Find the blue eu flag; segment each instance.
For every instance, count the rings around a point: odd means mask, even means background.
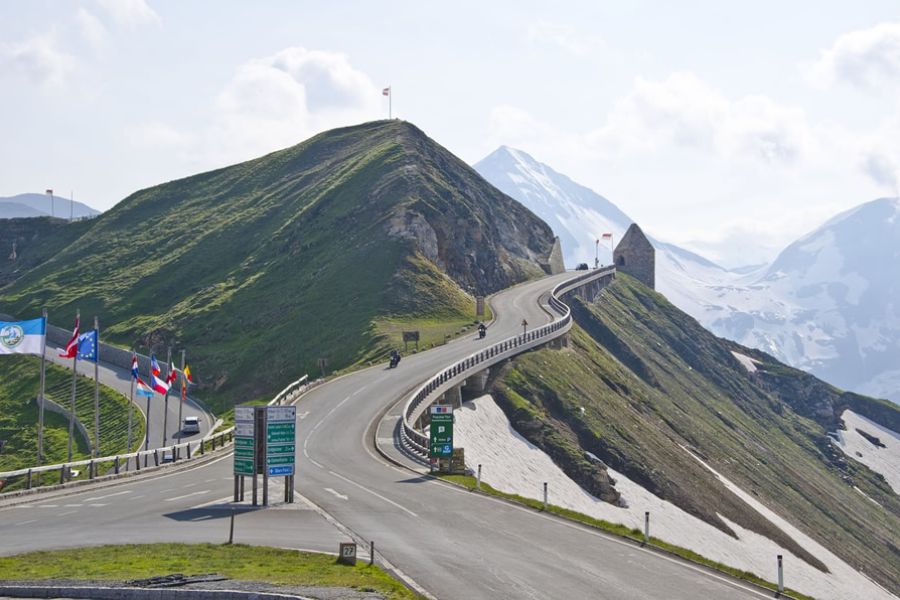
[[[78,341],[78,358],[81,360],[85,360],[93,362],[97,362],[98,358],[98,334],[97,330],[92,330],[79,336]]]

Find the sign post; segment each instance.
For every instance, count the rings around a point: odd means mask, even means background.
[[[253,505],[257,506],[257,488],[258,476],[263,475],[262,504],[268,506],[268,477],[285,477],[285,502],[294,503],[294,484],[296,449],[296,406],[235,406],[234,487],[234,502],[243,501],[243,476],[253,476]]]
[[[234,474],[235,478],[234,501],[237,502],[243,500],[243,476],[248,475],[253,476],[256,470],[255,433],[254,421],[255,407],[251,406],[238,406],[234,408],[235,416],[234,461]],[[253,491],[255,499],[256,491],[255,486]]]
[[[295,472],[296,442],[296,406],[271,406],[266,408],[266,449],[265,453],[266,479],[270,476],[285,476],[285,498],[288,503],[293,503],[293,484]]]
[[[440,471],[444,472],[450,470],[450,460],[453,455],[453,407],[449,405],[433,405],[430,410],[430,417],[429,453],[432,460],[432,466],[436,461]]]

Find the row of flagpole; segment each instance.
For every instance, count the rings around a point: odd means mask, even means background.
[[[11,322],[0,322],[0,354],[40,354],[40,389],[38,399],[38,429],[37,458],[39,467],[44,461],[44,414],[46,387],[46,332],[49,312],[44,308],[40,319]],[[69,463],[73,458],[73,445],[76,409],[78,363],[79,357],[94,362],[94,439],[92,457],[100,457],[99,367],[100,342],[99,337],[99,319],[95,316],[93,330],[84,333],[80,332],[80,310],[76,310],[76,317],[73,333],[59,358],[72,358],[72,377],[67,454]],[[154,354],[150,360],[149,386],[140,378],[137,354],[132,350],[132,373],[128,420],[128,451],[133,445],[133,413],[135,392],[147,398],[147,421],[145,435],[145,450],[149,449],[150,423],[150,400],[155,392],[165,397],[163,432],[163,447],[167,443],[168,400],[170,389],[179,375],[171,359],[171,346],[168,350],[166,365],[167,371],[165,379],[160,378],[161,371]],[[178,423],[182,422],[183,404],[186,400],[187,384],[193,382],[190,368],[186,363],[186,351],[181,350],[181,400],[178,413]]]

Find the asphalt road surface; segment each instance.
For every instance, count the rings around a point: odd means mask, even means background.
[[[321,509],[315,510],[301,498],[297,504],[239,513],[236,522],[235,542],[334,551],[350,532],[364,540],[375,540],[378,555],[422,586],[433,597],[444,599],[500,598],[599,598],[620,600],[722,598],[745,600],[771,597],[727,578],[562,519],[463,490],[386,461],[375,449],[375,439],[390,449],[394,440],[384,432],[376,433],[386,411],[388,422],[399,413],[398,399],[447,364],[497,340],[520,333],[523,317],[534,327],[552,319],[541,304],[546,302],[546,292],[570,274],[531,282],[500,293],[493,300],[496,319],[484,341],[473,334],[427,352],[404,357],[397,370],[380,365],[338,378],[306,394],[298,403],[298,445],[296,490]],[[231,459],[227,456],[214,462],[152,478],[60,495],[40,495],[27,504],[4,508],[0,500],[0,555],[30,550],[110,543],[162,541],[225,541],[232,492]],[[281,478],[270,482],[270,499],[281,499]]]

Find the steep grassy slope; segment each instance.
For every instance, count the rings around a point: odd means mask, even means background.
[[[727,532],[732,533],[718,515],[767,536],[820,569],[823,565],[733,495],[687,452],[686,448],[844,559],[896,592],[900,591],[900,501],[881,476],[845,457],[831,445],[827,433],[831,427],[809,418],[786,401],[794,384],[801,388],[811,382],[794,378],[791,386],[764,374],[752,375],[730,353],[737,345],[718,339],[656,293],[621,273],[595,304],[572,301],[576,322],[569,350],[539,350],[516,359],[496,383],[494,393],[518,431],[549,454],[588,490],[602,484],[603,474],[583,456],[585,449],[662,497]],[[797,376],[768,357],[766,366],[786,379]],[[890,406],[872,401],[871,405],[885,411]],[[873,408],[867,416],[882,422]]]
[[[248,162],[139,191],[93,221],[89,230],[52,260],[37,267],[0,292],[0,312],[32,315],[46,304],[54,315],[72,314],[77,306],[86,315],[100,314],[106,336],[116,342],[161,351],[168,345],[185,347],[200,381],[200,395],[218,408],[271,393],[302,372],[317,372],[317,358],[324,357],[333,369],[381,355],[386,345],[373,323],[379,319],[473,318],[473,293],[488,293],[544,272],[554,243],[551,230],[530,212],[483,181],[474,171],[407,122],[383,121],[323,133],[299,145]]]
[[[48,217],[36,217],[38,218],[0,219],[0,287],[8,284],[20,277],[29,270],[49,260],[86,232],[92,224],[87,221],[69,222]],[[10,259],[14,242],[16,249],[16,260]]]
[[[6,445],[0,457],[0,471],[13,470],[34,466],[36,462],[38,409],[36,399],[39,389],[39,358],[27,356],[2,356],[0,361],[0,439],[6,440]],[[106,456],[126,452],[127,440],[128,401],[122,395],[101,385],[100,404],[101,426],[101,455]],[[45,464],[64,462],[67,458],[68,419],[46,409],[44,439]],[[70,407],[71,372],[58,366],[47,364],[46,397],[65,407]],[[93,440],[94,430],[94,382],[86,377],[79,377],[76,400],[76,414]],[[144,433],[144,421],[140,411],[134,410],[133,441],[142,440]],[[75,459],[90,458],[90,449],[81,436],[76,433]]]

